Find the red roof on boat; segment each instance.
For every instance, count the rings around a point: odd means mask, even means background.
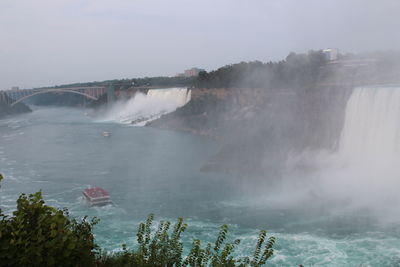
[[[88,188],[84,190],[84,193],[86,193],[86,195],[92,198],[105,197],[109,197],[109,193],[105,190],[103,188],[97,187],[91,187],[93,188]]]

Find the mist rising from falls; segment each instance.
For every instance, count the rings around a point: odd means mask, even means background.
[[[289,177],[287,184],[283,186],[289,199],[296,194],[300,196],[294,198],[293,203],[301,203],[301,201],[308,201],[306,205],[321,203],[330,211],[346,211],[352,213],[358,210],[367,210],[383,220],[400,222],[400,215],[398,211],[400,207],[400,152],[400,87],[363,87],[355,88],[348,101],[338,151],[334,152],[321,151],[305,152],[290,159],[288,163]]]
[[[328,195],[338,197],[347,198],[350,204],[365,208],[369,208],[387,217],[398,217],[394,211],[400,207],[400,201],[398,190],[400,183],[400,153],[400,87],[361,87],[355,88],[347,103],[344,123],[338,153],[330,159],[329,167],[323,177],[324,189]]]
[[[147,122],[158,118],[162,115],[175,111],[179,107],[183,106],[190,101],[191,95],[191,90],[184,88],[173,88],[169,89],[154,89],[148,90],[147,94],[139,93],[141,92],[136,93],[134,97],[126,101],[117,101],[107,113],[104,119],[108,121],[115,121],[121,123],[133,124],[138,126],[142,126]]]

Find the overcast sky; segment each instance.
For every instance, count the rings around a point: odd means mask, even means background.
[[[299,52],[336,46],[343,52],[352,52],[400,48],[400,0],[0,0],[0,90],[16,86],[27,88],[77,82],[162,75],[170,76],[194,66],[211,70],[227,64],[243,61],[258,60],[264,61],[284,59],[290,51]]]

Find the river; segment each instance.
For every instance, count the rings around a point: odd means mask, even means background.
[[[0,190],[0,206],[8,214],[15,208],[15,201],[21,193],[31,193],[41,189],[47,205],[68,208],[72,216],[80,218],[86,215],[99,217],[100,222],[95,228],[96,243],[108,250],[118,250],[124,242],[129,247],[134,246],[137,226],[150,213],[156,213],[156,220],[167,219],[172,221],[179,217],[184,217],[189,226],[183,242],[189,243],[194,236],[204,241],[213,241],[220,225],[227,222],[230,226],[230,237],[243,239],[236,253],[245,255],[252,251],[259,229],[266,229],[277,238],[276,251],[268,266],[295,266],[301,264],[305,266],[400,266],[400,227],[396,224],[381,224],[374,218],[362,212],[329,212],[323,209],[306,212],[310,207],[291,209],[266,198],[255,197],[254,191],[245,185],[244,178],[230,175],[200,172],[200,168],[220,147],[214,140],[189,134],[146,127],[139,127],[109,122],[100,122],[86,114],[86,110],[61,108],[35,108],[34,112],[0,119],[0,171],[5,177]],[[114,205],[94,208],[88,206],[81,198],[82,190],[91,185],[100,186],[110,192]],[[103,137],[103,131],[111,131],[111,137]]]

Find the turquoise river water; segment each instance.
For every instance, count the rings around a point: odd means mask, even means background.
[[[293,209],[258,196],[265,190],[253,190],[244,183],[245,178],[228,175],[201,172],[200,169],[219,148],[218,144],[208,139],[183,133],[144,127],[136,127],[115,123],[98,122],[85,114],[85,110],[58,108],[36,108],[33,113],[0,119],[0,171],[5,177],[0,190],[0,207],[9,214],[15,207],[15,201],[22,192],[29,193],[42,190],[46,202],[51,205],[68,208],[72,216],[79,217],[86,215],[99,217],[100,222],[95,229],[96,241],[100,246],[109,250],[118,250],[124,242],[130,247],[135,245],[136,226],[150,213],[155,213],[157,220],[183,217],[189,225],[184,241],[188,244],[192,238],[199,238],[203,241],[213,241],[220,225],[227,222],[230,226],[230,237],[243,239],[236,253],[245,255],[252,251],[259,229],[266,229],[277,238],[275,254],[267,266],[346,266],[400,266],[400,228],[398,224],[382,224],[372,216],[361,212],[329,212],[322,208],[313,210],[309,207]],[[100,186],[110,192],[114,206],[90,207],[82,200],[82,190],[90,185]],[[103,131],[111,131],[111,137],[102,136]]]

